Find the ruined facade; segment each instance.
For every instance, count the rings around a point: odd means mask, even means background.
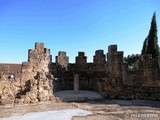
[[[52,99],[53,98],[53,94],[52,89],[53,89],[52,84],[52,80],[51,80],[53,76],[51,75],[49,71],[50,65],[52,61],[51,60],[50,50],[46,48],[44,48],[44,43],[36,43],[35,45],[35,49],[32,49],[28,50],[28,60],[27,62],[23,62],[21,66],[21,71],[19,76],[16,76],[16,75],[9,79],[8,77],[10,73],[10,71],[8,71],[8,73],[1,72],[0,87],[0,102],[1,104],[18,103],[31,103],[41,101],[47,101]]]
[[[124,62],[123,51],[118,51],[117,49],[117,45],[110,45],[108,48],[108,53],[105,54],[103,50],[98,50],[96,51],[94,56],[93,57],[93,63],[87,63],[87,57],[84,52],[79,52],[77,57],[75,59],[75,64],[70,64],[69,62],[67,66],[67,70],[56,76],[56,72],[61,73],[58,69],[54,71],[50,72],[57,78],[57,82],[54,83],[55,87],[54,91],[62,90],[73,89],[74,80],[73,79],[75,74],[79,74],[79,86],[80,90],[93,90],[98,92],[102,94],[104,98],[115,99],[141,99],[160,100],[160,74],[155,64],[155,60],[154,59],[153,60],[151,55],[141,55],[139,59],[135,64],[135,69],[131,70],[128,65]],[[55,63],[51,63],[51,68],[55,68]],[[58,77],[59,79],[60,77],[59,82],[58,81]]]
[[[77,94],[79,90],[91,90],[99,92],[104,98],[119,99],[141,99],[160,100],[160,74],[155,64],[155,60],[153,59],[151,55],[144,55],[140,56],[139,60],[135,63],[135,67],[134,71],[129,69],[128,65],[125,62],[124,64],[123,51],[117,51],[117,45],[110,45],[108,48],[108,53],[104,53],[103,49],[95,51],[95,55],[93,57],[93,63],[87,63],[87,57],[84,52],[78,52],[78,54],[75,58],[75,63],[69,63],[69,58],[65,51],[60,51],[56,57],[55,62],[52,62],[52,57],[50,54],[50,49],[44,48],[44,43],[35,43],[35,49],[28,50],[28,61],[21,64],[18,70],[13,69],[10,64],[0,64],[0,104],[26,103],[32,103],[40,101],[46,101],[55,99],[54,96],[54,92],[61,90],[69,90],[74,89]],[[79,83],[74,82],[74,77]],[[75,88],[74,84],[79,87],[79,89]]]

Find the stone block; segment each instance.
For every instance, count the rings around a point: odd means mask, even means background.
[[[44,48],[44,54],[50,55],[50,49]]]
[[[58,56],[66,56],[66,52],[64,51],[59,51],[58,54]]]
[[[108,53],[112,53],[117,51],[117,45],[110,45],[108,48]]]
[[[28,52],[28,61],[33,61],[37,59],[38,59],[38,53],[36,49],[29,49]]]
[[[66,52],[62,51],[61,50],[58,54],[58,56],[56,56],[55,60],[56,58],[56,64],[60,66],[61,68],[65,68],[66,71],[69,63],[69,58],[70,57],[66,56]]]
[[[104,64],[106,59],[106,55],[105,57],[104,52],[103,50],[97,50],[95,53],[94,60],[93,60],[95,64]]]
[[[38,52],[38,54],[43,54],[44,52],[44,43],[36,42],[35,44],[35,48]]]
[[[76,58],[76,63],[77,65],[81,65],[82,66],[87,64],[87,57],[86,57],[84,52],[78,52],[78,56]]]
[[[83,52],[78,52],[78,56],[81,57],[85,56],[85,53]]]

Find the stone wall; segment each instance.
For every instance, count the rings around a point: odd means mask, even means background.
[[[157,92],[156,94],[155,91],[159,90],[160,82],[160,75],[158,72],[157,68],[155,67],[155,63],[154,59],[152,59],[151,55],[145,55],[141,56],[137,62],[135,63],[135,67],[134,71],[131,71],[126,63],[124,63],[123,59],[123,51],[118,51],[117,49],[117,45],[110,45],[108,48],[108,53],[105,55],[103,50],[98,50],[96,51],[94,56],[93,57],[93,63],[87,63],[87,57],[84,52],[79,52],[77,57],[76,58],[75,64],[68,64],[68,68],[67,71],[63,72],[63,73],[57,69],[54,70],[60,73],[57,77],[55,86],[57,86],[55,91],[58,90],[73,89],[73,82],[74,74],[79,74],[79,84],[80,90],[92,90],[97,91],[102,94],[104,98],[123,99],[142,99],[142,98],[146,99],[157,100],[160,96]],[[52,73],[55,75],[57,74]],[[107,60],[106,58],[107,55]]]
[[[94,57],[93,55],[94,70],[97,71],[104,71],[105,69],[106,59],[106,55],[105,55],[103,50],[97,50],[95,53]]]
[[[117,51],[117,45],[111,45],[108,47],[107,60],[108,65],[107,68],[108,66],[108,71],[111,76],[114,77],[121,77],[122,76],[123,62],[123,52],[121,51]]]
[[[67,56],[65,51],[60,51],[56,57],[56,61],[52,63],[52,57],[50,54],[50,49],[44,48],[44,43],[35,43],[35,49],[28,49],[28,61],[22,63],[20,72],[16,72],[11,71],[11,65],[0,65],[0,104],[26,103],[32,103],[40,101],[46,101],[55,99],[53,95],[55,91],[64,90],[69,90],[74,88],[74,75],[77,74],[79,75],[79,86],[80,90],[93,90],[98,92],[103,95],[104,98],[117,99],[142,99],[159,100],[160,96],[159,92],[160,82],[160,74],[155,64],[155,60],[149,55],[142,55],[137,61],[134,66],[134,70],[130,70],[127,64],[123,62],[123,52],[117,50],[117,45],[110,45],[108,48],[108,53],[105,55],[103,50],[99,50],[95,51],[95,55],[93,57],[93,63],[87,63],[87,57],[84,52],[78,52],[78,55],[75,59],[75,63],[69,63],[69,57]]]
[[[21,98],[16,101],[17,102],[31,102],[44,101],[51,100],[52,96],[53,98],[52,87],[52,82],[51,78],[53,77],[50,73],[49,71],[50,65],[52,61],[51,60],[50,49],[44,48],[44,43],[35,43],[35,49],[30,49],[28,52],[28,62],[23,62],[22,65],[22,74],[20,84],[21,82],[22,90],[17,94],[17,98]]]
[[[27,62],[23,62],[22,65],[21,72],[19,76],[14,76],[14,78],[9,78],[7,74],[3,72],[1,75],[0,84],[0,102],[1,104],[5,104],[21,103],[31,103],[41,101],[45,101],[52,100],[53,98],[53,87],[52,83],[53,75],[50,74],[50,65],[52,61],[51,60],[50,50],[46,48],[44,48],[44,43],[35,43],[35,49],[29,49],[28,52],[28,60]],[[8,100],[8,102],[7,103],[4,101]]]
[[[79,72],[77,71],[83,71],[87,70],[87,57],[86,57],[84,52],[78,52],[78,55],[75,60],[75,71]]]
[[[69,58],[70,57],[66,56],[66,52],[62,51],[61,50],[58,54],[58,56],[56,56],[56,62],[57,66],[61,69],[67,70],[69,62]]]
[[[20,79],[19,76],[15,76],[14,78],[10,78],[9,79],[8,74],[4,73],[1,73],[0,76],[0,105],[11,104],[13,104],[15,100],[15,97],[17,93],[21,88],[20,85],[20,81],[19,83]]]

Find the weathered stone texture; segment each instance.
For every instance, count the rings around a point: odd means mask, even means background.
[[[100,71],[104,71],[105,67],[106,60],[106,56],[104,55],[104,51],[102,50],[98,50],[95,52],[95,56],[93,56],[94,70]]]
[[[21,92],[16,100],[17,103],[32,103],[40,101],[45,101],[52,100],[53,98],[53,94],[52,89],[53,91],[52,82],[52,81],[47,78],[46,77],[45,73],[43,72],[37,72],[37,76],[36,74],[35,79],[30,79],[27,81],[26,81],[25,85],[25,89],[21,90]]]
[[[44,43],[36,43],[35,45],[35,49],[29,50],[28,58],[28,62],[23,62],[22,65],[22,71],[21,84],[23,88],[24,86],[24,90],[22,90],[22,95],[20,95],[21,100],[19,102],[28,102],[45,101],[50,100],[53,95],[52,90],[53,90],[52,85],[52,80],[51,80],[46,77],[50,76],[49,70],[51,61],[50,61],[51,59],[50,50],[46,48],[44,48]],[[26,95],[24,97],[23,93],[24,94]],[[30,84],[27,84],[28,83]],[[25,89],[26,88],[28,89]]]
[[[30,78],[30,79],[34,79],[34,75],[35,77],[37,73],[38,72],[42,71],[47,74],[49,71],[49,67],[51,62],[50,59],[51,61],[50,54],[50,50],[46,48],[44,48],[44,43],[36,43],[35,45],[35,49],[30,49],[28,52],[28,62],[23,62],[22,65],[22,80],[20,80],[24,82],[23,83]]]
[[[53,96],[53,88],[52,83],[53,75],[51,75],[49,71],[50,65],[52,61],[51,60],[50,50],[46,48],[44,48],[44,43],[36,43],[35,45],[35,49],[30,49],[28,52],[28,60],[27,62],[23,62],[22,65],[21,74],[19,75],[15,74],[14,78],[10,79],[9,78],[9,71],[6,75],[6,71],[8,70],[3,70],[3,72],[1,72],[0,87],[0,103],[3,104],[13,104],[14,102],[19,103],[31,103],[41,101],[45,101],[52,100]]]
[[[112,76],[117,77],[122,76],[123,61],[123,52],[121,51],[117,51],[117,46],[115,45],[110,45],[108,48],[109,53],[108,51],[107,56],[108,64],[107,68],[108,66],[108,70],[111,75]]]
[[[78,56],[76,57],[75,68],[76,66],[75,71],[83,71],[87,69],[87,57],[86,57],[84,52],[78,52]]]
[[[40,43],[38,41],[35,45],[35,49],[37,50],[38,54],[41,54],[39,55],[44,54],[44,43]]]
[[[77,94],[79,93],[79,76],[80,75],[76,74],[74,76],[74,93]]]
[[[50,49],[44,48],[44,43],[35,43],[35,49],[30,49],[28,52],[28,61],[22,63],[17,70],[12,68],[12,66],[7,64],[0,65],[0,104],[26,103],[32,103],[40,101],[46,101],[55,99],[53,96],[53,91],[74,89],[75,86],[75,93],[77,93],[81,90],[92,90],[97,91],[102,94],[104,98],[119,99],[142,99],[159,100],[160,96],[160,74],[156,66],[155,61],[151,55],[141,55],[140,57],[134,65],[134,69],[130,69],[128,65],[123,61],[123,51],[117,51],[117,45],[110,45],[108,48],[108,53],[105,55],[103,50],[97,50],[93,58],[93,63],[87,63],[87,57],[84,52],[79,52],[73,64],[69,63],[69,58],[64,51],[60,51],[56,58],[56,62],[52,64],[52,61],[50,53]],[[78,73],[78,77],[74,75]],[[16,71],[14,73],[11,69]]]
[[[16,79],[9,79],[8,81],[8,75],[3,73],[2,75],[1,73],[0,84],[0,104],[2,105],[9,104],[13,104],[15,99],[16,93],[20,90],[20,86],[18,78]]]
[[[58,56],[56,56],[56,64],[62,68],[65,68],[63,69],[67,70],[69,62],[69,58],[70,57],[66,56],[66,52],[62,51],[61,50],[58,54]]]

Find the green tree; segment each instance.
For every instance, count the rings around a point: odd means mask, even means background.
[[[126,56],[128,57],[124,57],[124,62],[128,64],[128,66],[130,69],[134,69],[134,65],[139,58],[141,56],[138,54],[133,54],[131,55]]]
[[[141,52],[142,56],[144,54],[150,54],[152,55],[152,59],[153,57],[159,65],[159,62],[157,61],[160,61],[159,58],[160,60],[159,51],[158,40],[157,31],[158,33],[157,26],[156,17],[156,13],[154,12],[151,23],[151,27],[150,28],[149,33],[143,44],[143,47]]]
[[[144,42],[142,52],[142,54],[152,54],[153,59],[154,58],[157,58],[158,56],[159,50],[158,43],[157,30],[158,32],[157,28],[156,15],[155,11],[152,18],[150,30],[148,35]]]
[[[141,53],[142,55],[147,53],[148,40],[148,37],[147,37],[144,42],[143,45],[143,47]]]
[[[151,26],[148,37],[148,43],[147,50],[147,54],[152,54],[153,59],[154,58],[157,58],[158,57],[159,49],[158,44],[157,29],[156,17],[156,13],[154,12],[152,19]]]

